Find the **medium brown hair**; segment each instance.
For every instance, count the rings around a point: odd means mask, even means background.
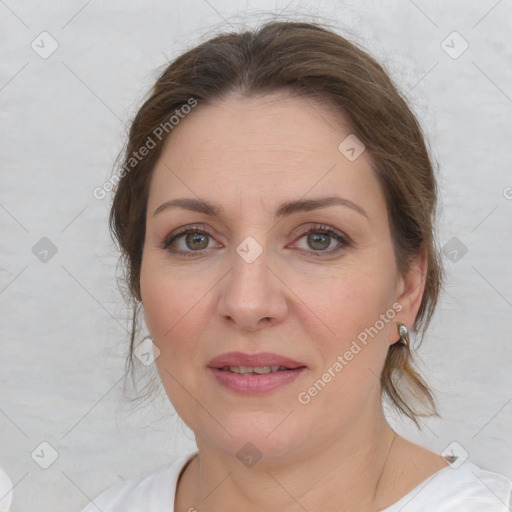
[[[128,369],[133,369],[133,355],[140,301],[140,273],[145,233],[146,212],[150,179],[166,138],[173,133],[168,118],[193,100],[199,103],[210,103],[233,94],[245,97],[259,96],[281,91],[327,103],[349,120],[356,135],[365,145],[372,158],[374,168],[385,197],[398,269],[404,274],[409,268],[411,259],[423,251],[426,255],[428,263],[426,286],[414,327],[421,336],[429,323],[437,301],[441,285],[442,270],[434,236],[434,223],[436,204],[436,184],[432,164],[419,123],[383,67],[361,48],[324,26],[314,23],[272,21],[255,30],[220,34],[193,48],[175,59],[161,74],[131,124],[122,167],[110,214],[110,228],[123,254],[129,295],[134,304]],[[381,376],[382,390],[396,407],[418,425],[417,416],[437,415],[433,397],[427,385],[412,365],[410,349],[399,342],[390,346]],[[143,158],[135,160],[133,155],[151,140],[157,144]],[[166,135],[159,140],[155,135],[161,126],[167,126]]]

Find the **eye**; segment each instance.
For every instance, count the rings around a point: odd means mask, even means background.
[[[210,248],[210,243],[214,239],[205,229],[205,225],[193,226],[184,228],[170,234],[162,243],[162,248],[175,254],[187,256],[194,256],[200,254]],[[325,225],[316,225],[305,230],[298,240],[305,240],[306,246],[301,248],[313,256],[327,255],[331,255],[339,252],[346,247],[350,245],[350,239],[341,233]]]
[[[313,255],[317,256],[321,253],[332,254],[339,252],[344,248],[350,245],[348,237],[337,231],[327,226],[321,225],[316,225],[306,230],[299,239],[300,240],[305,239],[307,247],[302,248]]]
[[[166,238],[162,244],[162,248],[168,250],[173,253],[181,254],[187,256],[193,256],[193,253],[199,253],[209,248],[210,242],[214,239],[204,230],[197,226],[185,228],[173,233]]]

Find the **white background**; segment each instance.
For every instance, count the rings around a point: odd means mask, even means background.
[[[91,191],[107,179],[127,130],[127,123],[157,75],[158,68],[212,32],[260,23],[271,12],[335,23],[341,33],[363,45],[386,65],[422,120],[440,167],[442,202],[439,236],[441,246],[455,236],[467,247],[467,254],[456,263],[446,260],[448,276],[440,307],[420,352],[426,378],[436,390],[443,420],[425,421],[422,434],[409,423],[392,420],[400,433],[439,452],[456,440],[480,466],[512,477],[510,422],[512,414],[511,358],[512,342],[511,199],[511,158],[512,80],[511,53],[512,3],[508,0],[319,2],[196,0],[186,1],[99,1],[36,2],[5,0],[0,2],[1,187],[0,192],[1,251],[0,268],[1,341],[0,348],[0,464],[15,484],[13,511],[79,510],[101,491],[123,479],[160,466],[194,449],[193,437],[176,417],[163,395],[149,405],[134,409],[121,397],[129,315],[116,284],[117,254],[106,229],[109,199],[95,200]],[[30,456],[42,441],[49,442],[59,457],[48,469],[42,469]],[[453,30],[459,32],[470,47],[455,60],[440,45]],[[30,46],[46,30],[60,45],[50,57],[42,59]],[[34,255],[31,248],[43,237],[48,237],[59,251],[45,264]],[[452,38],[447,41],[458,50],[463,42]]]

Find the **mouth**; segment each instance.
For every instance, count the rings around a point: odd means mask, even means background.
[[[236,373],[255,373],[262,374],[279,371],[290,370],[306,366],[305,364],[281,355],[269,352],[263,352],[254,354],[250,354],[241,352],[229,352],[217,356],[208,363],[208,367],[215,368]]]
[[[290,368],[283,366],[271,365],[273,366],[261,366],[257,367],[239,366],[226,366],[217,369],[224,371],[228,371],[232,373],[247,375],[261,375],[283,371],[295,370],[299,368],[303,368],[305,367]]]
[[[208,363],[208,369],[221,386],[237,393],[244,394],[261,395],[277,389],[290,383],[306,370],[307,366],[302,363],[277,354],[270,353],[248,354],[237,352],[232,352],[217,357]]]

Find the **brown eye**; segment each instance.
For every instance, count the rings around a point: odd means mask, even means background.
[[[214,240],[206,231],[197,227],[188,227],[190,228],[185,228],[169,235],[162,243],[162,248],[174,254],[186,256],[196,256],[200,254],[205,254]]]
[[[307,240],[309,247],[315,250],[324,250],[328,248],[331,242],[331,235],[324,233],[314,233],[308,235]]]
[[[209,240],[209,236],[205,233],[197,232],[192,233],[188,233],[185,238],[185,242],[188,248],[192,250],[198,250],[205,249],[208,245]]]
[[[299,239],[300,243],[297,246],[311,255],[316,256],[333,255],[352,245],[351,244],[350,239],[345,235],[325,225],[316,225],[306,230]]]

